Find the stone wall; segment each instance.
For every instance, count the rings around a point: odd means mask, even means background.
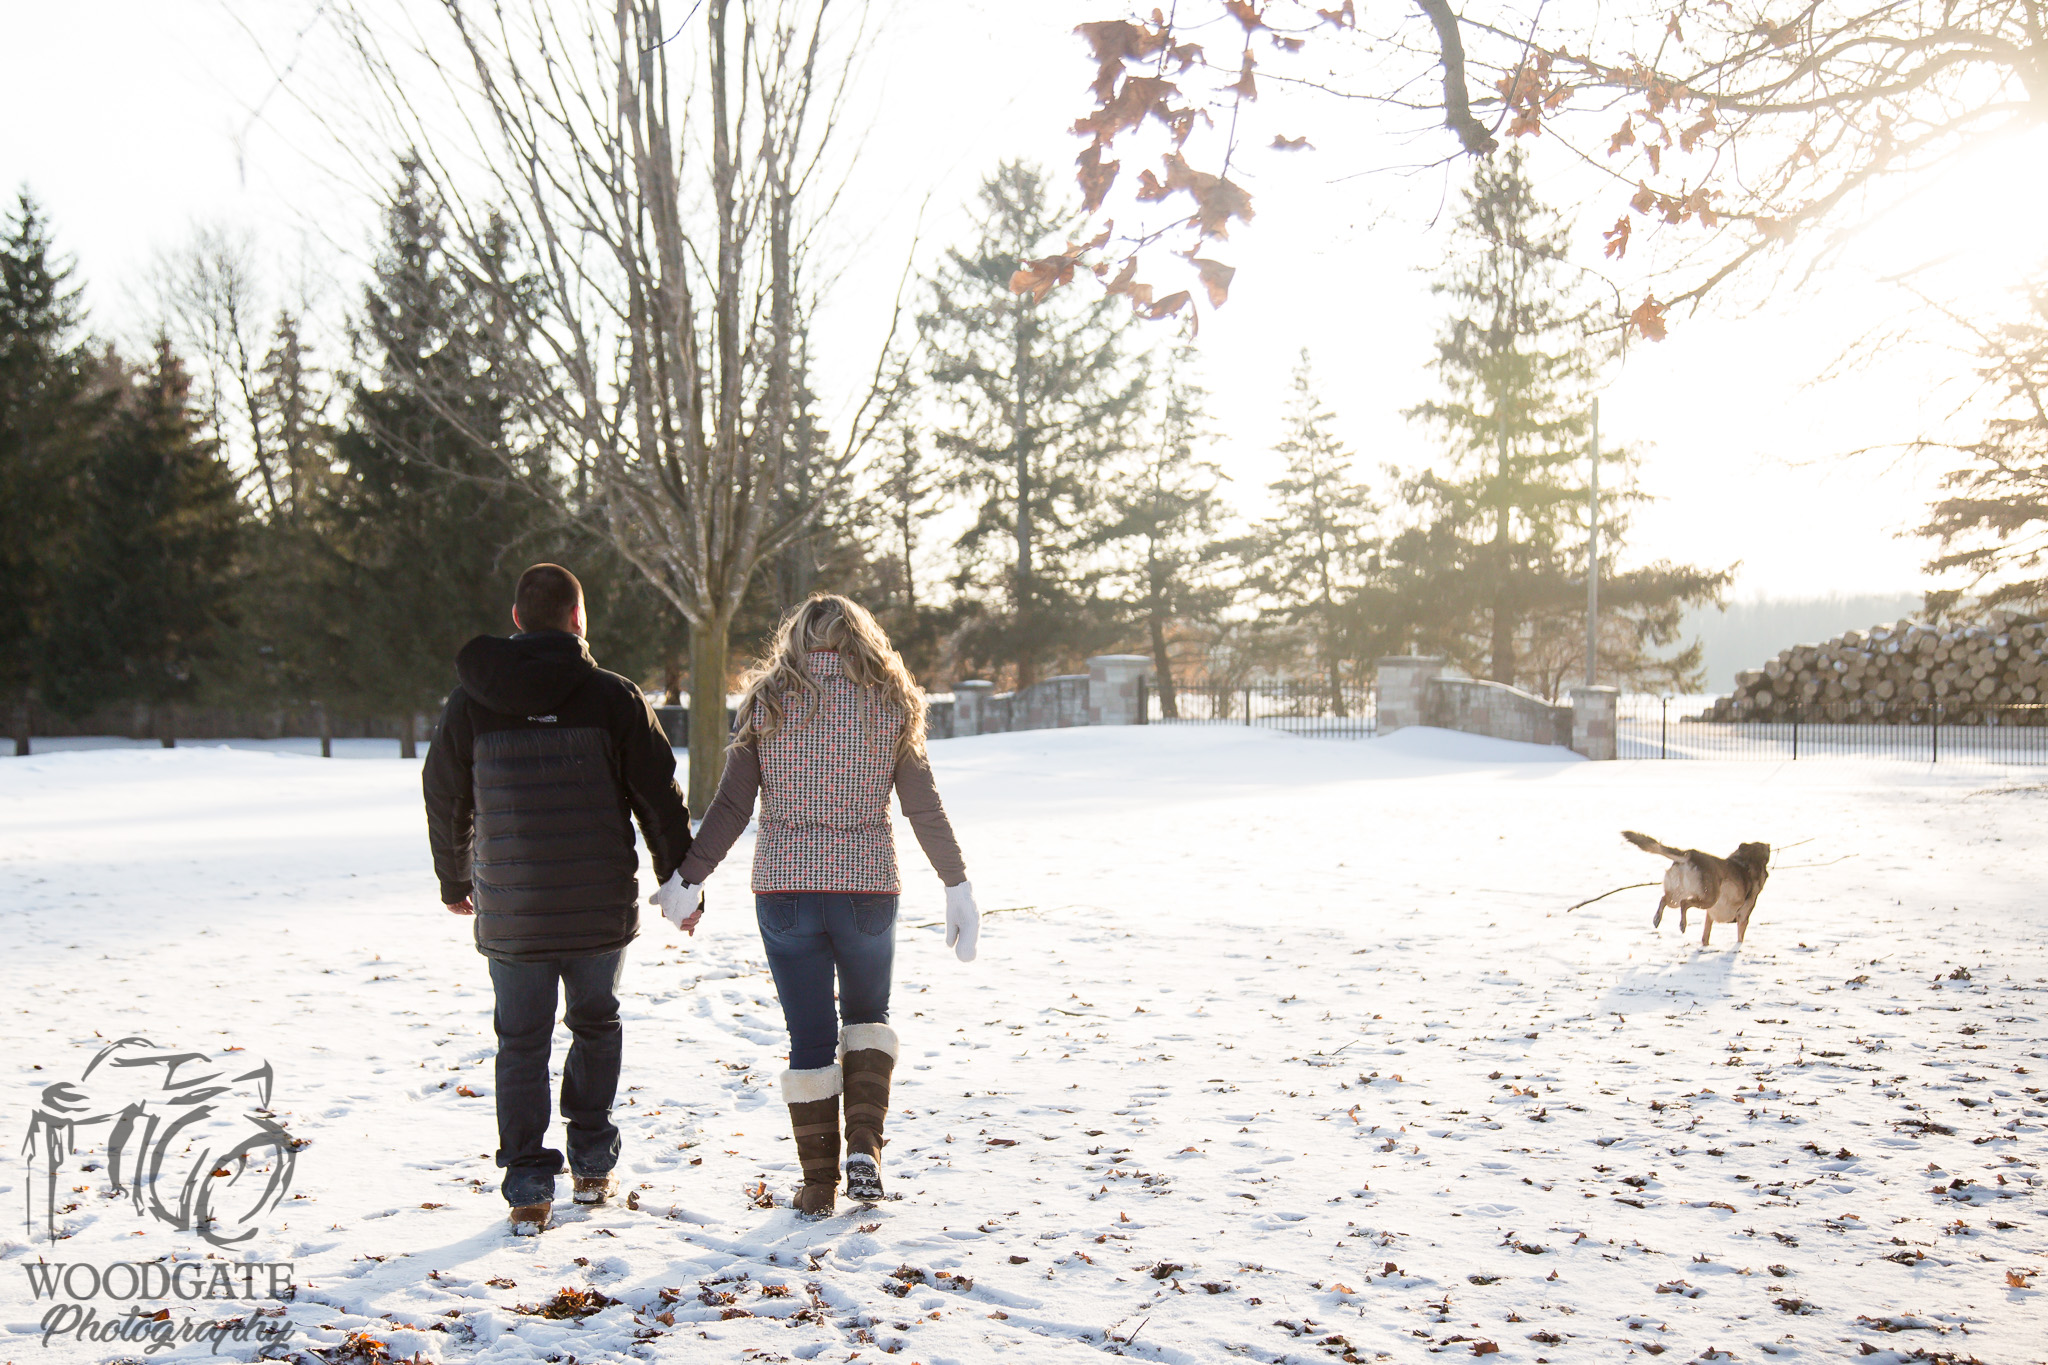
[[[1426,655],[1382,658],[1378,666],[1378,733],[1382,736],[1411,725],[1431,726],[1522,742],[1564,746],[1591,759],[1610,760],[1616,757],[1616,690],[1604,687],[1573,689],[1573,705],[1556,706],[1528,692],[1495,682],[1444,676],[1447,661]]]
[[[1141,656],[1112,655],[1091,657],[1089,673],[1053,677],[1012,693],[997,693],[992,682],[968,679],[955,685],[951,718],[951,735],[966,736],[1101,724],[1116,725],[1145,723],[1138,711],[1139,684],[1148,661]]]
[[[1431,683],[1427,725],[1521,742],[1548,745],[1568,745],[1572,732],[1572,708],[1553,705],[1529,693],[1492,681],[1438,678]]]

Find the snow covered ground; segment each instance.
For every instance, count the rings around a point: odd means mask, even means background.
[[[894,1020],[903,1040],[887,1164],[896,1201],[808,1225],[783,1206],[797,1171],[775,1087],[784,1037],[745,890],[746,843],[712,884],[705,931],[683,942],[651,913],[628,966],[624,1206],[575,1211],[537,1242],[508,1236],[492,1163],[490,986],[465,924],[436,907],[413,764],[201,747],[68,752],[0,762],[0,968],[8,1124],[112,1037],[268,1059],[299,1155],[292,1195],[237,1258],[295,1265],[291,1347],[326,1359],[1037,1362],[1115,1355],[1175,1362],[1377,1360],[1613,1361],[1638,1352],[1686,1360],[2046,1360],[2048,1200],[2043,1200],[2048,791],[2038,771],[1874,763],[1582,763],[1529,747],[1421,730],[1369,742],[1313,741],[1233,727],[1040,732],[939,742],[934,757],[987,919],[979,962],[962,966],[940,944],[940,891],[908,840]],[[25,1362],[140,1356],[141,1347],[43,1340],[25,1265],[200,1256],[207,1248],[135,1213],[81,1149],[64,1169],[57,1244],[0,1224],[0,1359]],[[1746,945],[1650,929],[1650,889],[1564,907],[1663,867],[1619,840],[1622,827],[1721,852],[1748,838],[1785,846]],[[531,1313],[567,1290],[617,1301],[582,1319]],[[0,1182],[17,1211],[33,1191],[19,1163]],[[173,1322],[232,1313],[174,1306]],[[202,1358],[203,1343],[148,1358]]]

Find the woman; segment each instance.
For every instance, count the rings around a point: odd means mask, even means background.
[[[937,793],[925,751],[925,696],[871,614],[845,597],[819,594],[792,610],[780,624],[768,659],[747,678],[720,787],[687,858],[655,899],[666,906],[697,905],[700,888],[747,825],[759,795],[761,814],[752,876],[759,926],[790,1036],[789,1069],[780,1077],[804,1178],[795,1205],[804,1216],[823,1217],[835,1207],[844,1094],[847,1193],[862,1202],[883,1198],[878,1161],[898,1038],[887,1022],[899,887],[887,798],[892,785],[928,859],[947,887],[947,942],[964,962],[974,958],[979,919],[959,849]]]

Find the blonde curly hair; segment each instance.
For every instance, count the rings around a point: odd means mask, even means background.
[[[904,722],[896,744],[897,758],[924,754],[927,725],[927,704],[925,694],[870,611],[842,595],[818,593],[790,610],[780,622],[767,657],[744,677],[732,745],[758,747],[778,733],[788,717],[787,706],[800,695],[814,703],[823,696],[823,687],[809,669],[807,655],[814,650],[837,651],[844,674],[860,687],[881,687],[886,702]]]

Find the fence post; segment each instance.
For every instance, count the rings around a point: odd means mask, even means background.
[[[1799,734],[1800,722],[1803,711],[1803,703],[1796,703],[1793,709],[1791,739],[1792,737],[1792,760],[1797,761],[1799,754]]]
[[[1246,686],[1242,695],[1244,722],[1247,727],[1251,726],[1253,722],[1252,709],[1252,690]]]
[[[1931,763],[1938,763],[1939,757],[1939,734],[1941,719],[1941,704],[1937,701],[1933,703],[1932,714],[1933,723],[1931,729]]]
[[[1149,708],[1150,702],[1149,681],[1146,675],[1141,673],[1137,680],[1137,725],[1149,725]]]
[[[1660,759],[1668,759],[1668,697],[1661,697],[1660,702]]]

